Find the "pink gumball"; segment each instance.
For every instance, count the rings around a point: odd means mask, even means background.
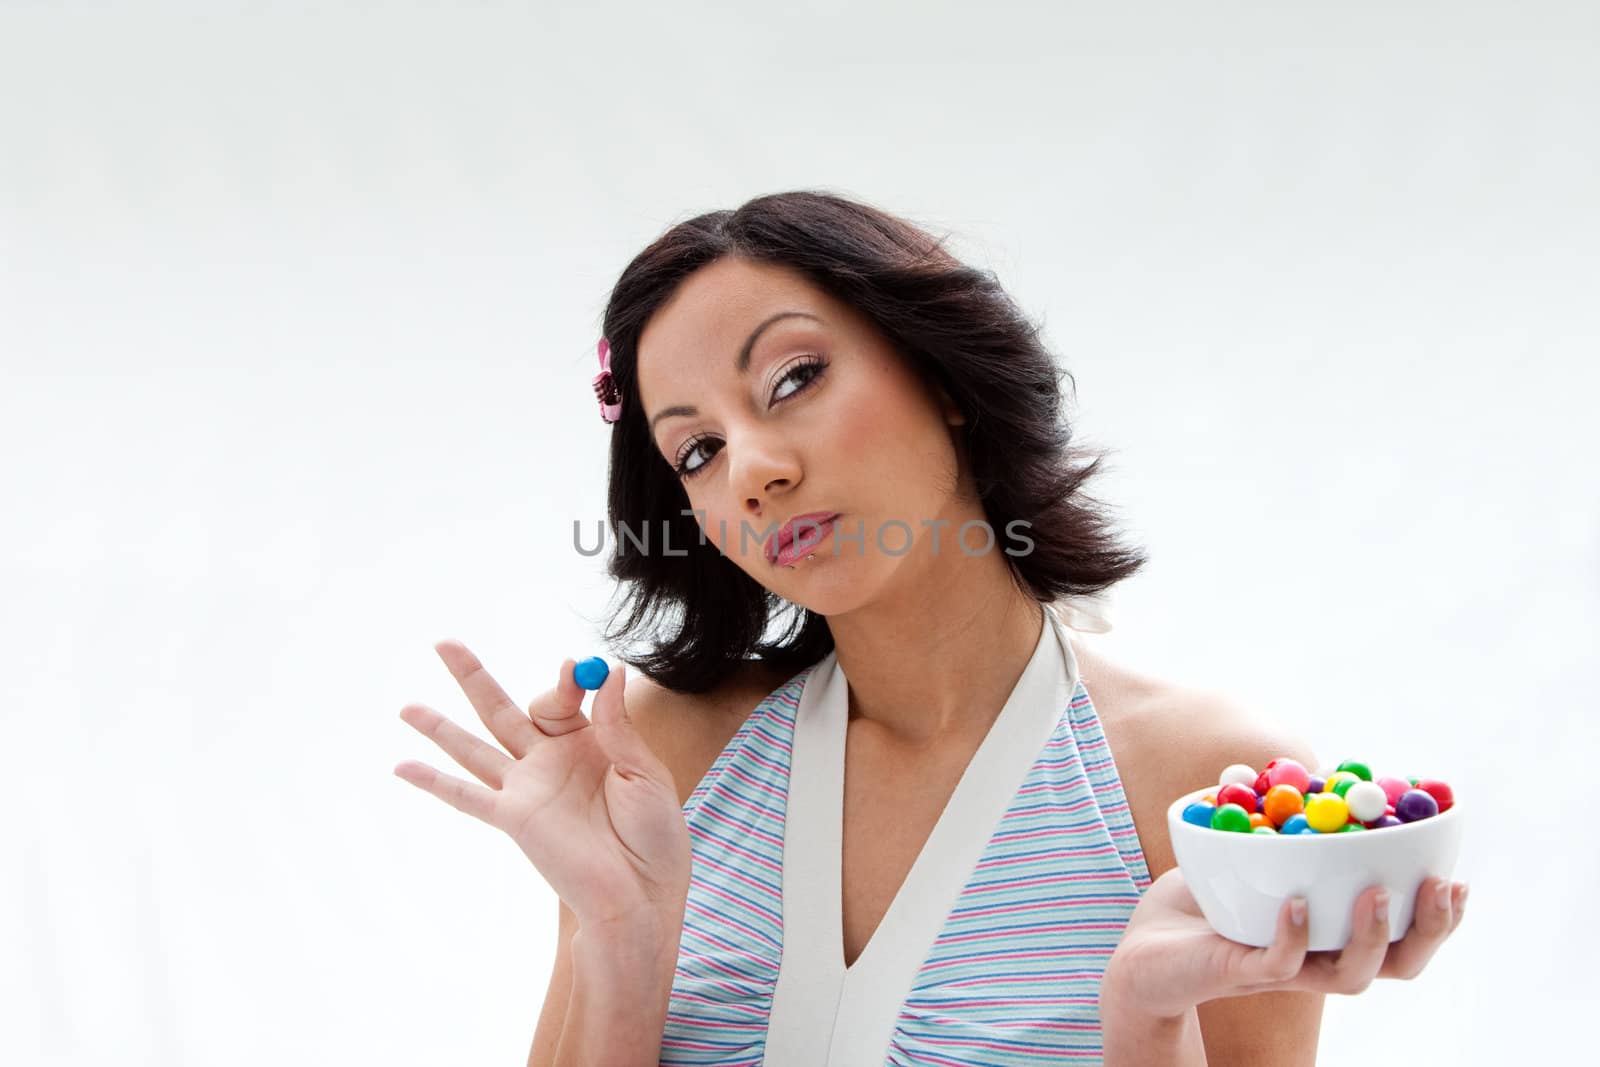
[[[1307,790],[1311,777],[1309,771],[1300,763],[1291,759],[1275,760],[1267,773],[1271,786],[1288,785],[1303,793]]]
[[[1384,791],[1389,805],[1396,805],[1401,797],[1412,787],[1406,779],[1389,776],[1377,778],[1377,783]]]

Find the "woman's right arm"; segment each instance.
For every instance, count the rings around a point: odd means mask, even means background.
[[[623,1067],[657,1067],[678,952],[682,912],[654,924],[599,930],[577,929],[571,943],[572,984],[560,1035],[552,1062],[555,1067],[586,1067],[601,1064]]]
[[[528,1067],[562,1067],[574,1063],[657,1064],[676,960],[683,913],[656,930],[612,928],[610,933],[592,926],[581,931],[578,917],[564,902],[558,901],[558,938],[553,968],[528,1057]],[[671,773],[678,788],[680,806],[685,803],[725,739],[714,734],[706,744],[685,744],[692,725],[703,722],[709,711],[699,702],[684,708],[684,699],[641,676],[631,679],[627,707],[636,731]],[[640,945],[657,945],[653,952],[639,953]]]
[[[626,700],[626,666],[615,669],[595,693],[591,721],[583,712],[584,691],[575,683],[573,659],[563,662],[557,687],[535,698],[524,713],[460,642],[444,641],[434,646],[503,751],[458,726],[424,704],[406,705],[400,715],[484,783],[478,785],[410,760],[397,765],[394,773],[449,804],[509,834],[573,915],[551,986],[567,985],[565,996],[555,987],[542,1015],[533,1061],[547,1041],[544,1018],[559,1010],[561,1021],[552,1063],[657,1064],[691,874],[692,848],[676,774],[655,752],[638,726],[658,718],[643,711],[650,698]]]

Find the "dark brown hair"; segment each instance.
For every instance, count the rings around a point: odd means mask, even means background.
[[[1148,559],[1142,551],[1122,546],[1100,506],[1083,492],[1105,455],[1072,446],[1060,382],[1072,376],[1058,367],[1035,327],[1004,291],[993,272],[967,266],[943,248],[943,241],[908,221],[840,195],[804,190],[760,196],[735,209],[705,213],[674,225],[629,262],[610,295],[602,320],[615,382],[622,395],[622,417],[611,428],[608,497],[609,528],[667,534],[671,556],[615,537],[607,570],[627,596],[604,638],[636,637],[647,620],[654,645],[642,654],[624,652],[620,658],[669,690],[707,693],[752,657],[795,673],[831,652],[834,642],[825,617],[771,593],[701,535],[682,483],[656,448],[642,409],[636,377],[637,345],[649,319],[693,272],[728,255],[788,267],[831,296],[864,313],[921,375],[943,387],[967,419],[959,429],[987,521],[997,532],[1026,519],[1032,551],[1006,557],[1018,587],[1041,602],[1102,590],[1136,572]],[[769,621],[787,614],[787,625],[769,641]]]

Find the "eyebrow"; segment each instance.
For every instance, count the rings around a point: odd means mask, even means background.
[[[789,310],[775,313],[757,325],[742,345],[735,363],[735,369],[742,376],[747,372],[751,360],[753,347],[763,332],[770,326],[785,319],[798,317],[810,319],[820,324],[824,321],[812,313],[801,311]],[[698,408],[692,405],[674,405],[661,410],[650,420],[650,432],[654,433],[657,423],[664,418],[675,416],[692,416],[698,414]]]

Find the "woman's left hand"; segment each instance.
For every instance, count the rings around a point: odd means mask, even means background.
[[[1388,921],[1376,916],[1382,887],[1371,887],[1358,897],[1354,907],[1352,939],[1343,950],[1307,952],[1308,924],[1295,925],[1291,916],[1292,902],[1286,901],[1280,912],[1273,945],[1255,948],[1221,937],[1207,922],[1176,866],[1156,880],[1141,898],[1107,967],[1102,987],[1145,1016],[1173,1019],[1206,1000],[1264,992],[1293,990],[1346,994],[1362,993],[1375,978],[1414,979],[1460,923],[1467,886],[1439,878],[1425,878],[1416,897],[1414,923],[1403,939],[1390,943]]]

